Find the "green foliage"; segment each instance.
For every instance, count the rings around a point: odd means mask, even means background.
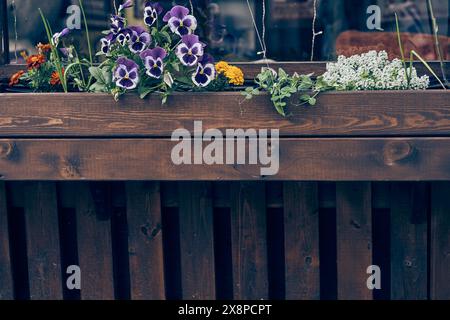
[[[312,79],[312,75],[300,75],[296,73],[292,76],[280,68],[277,72],[270,68],[263,68],[260,74],[258,74],[255,80],[257,87],[249,87],[242,93],[247,101],[263,92],[268,92],[271,98],[271,100],[276,110],[280,115],[285,116],[287,115],[287,108],[290,104],[294,106],[309,105],[314,106],[317,102],[317,97],[320,92],[328,90],[328,86],[321,81],[316,82]],[[300,93],[302,94],[299,97],[295,98],[295,96]]]
[[[406,76],[408,82],[408,86],[410,85],[413,69],[414,57],[418,58],[421,62],[427,69],[437,80],[444,90],[446,90],[446,87],[430,66],[415,50],[410,50],[409,66],[408,68],[407,63],[406,59],[401,38],[401,34],[399,25],[399,21],[397,13],[395,13],[396,29],[398,43],[401,56],[402,63],[404,67]]]

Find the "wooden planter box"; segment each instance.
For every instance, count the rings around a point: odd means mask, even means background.
[[[320,95],[318,106],[294,109],[291,118],[281,118],[273,109],[266,95],[243,104],[240,93],[175,94],[164,107],[156,96],[144,101],[130,95],[116,104],[109,95],[79,94],[0,94],[0,177],[0,207],[0,299],[55,299],[70,298],[93,299],[315,299],[449,299],[450,182],[386,182],[381,180],[450,180],[450,93],[442,91],[386,92],[330,93]],[[280,173],[272,177],[260,177],[259,166],[172,165],[170,156],[174,143],[169,139],[174,129],[185,128],[192,132],[194,120],[203,120],[203,129],[280,129]],[[72,264],[79,265],[82,271],[82,288],[80,292],[65,291],[65,269]],[[367,266],[377,264],[383,271],[381,292],[367,290]],[[76,180],[124,180],[117,182],[81,182]],[[175,182],[166,180],[211,180]],[[261,180],[228,182],[216,180]]]
[[[294,107],[292,117],[283,118],[276,114],[267,96],[263,95],[243,104],[241,93],[179,93],[170,98],[167,105],[162,106],[158,97],[142,100],[135,96],[127,96],[117,103],[107,94],[0,94],[0,178],[6,180],[267,180],[311,180],[315,181],[370,180],[450,180],[450,92],[437,90],[420,92],[354,92],[321,94],[317,107]],[[170,140],[173,131],[182,127],[193,133],[194,121],[203,121],[203,129],[280,129],[280,170],[276,176],[265,177],[260,175],[260,166],[248,165],[174,165],[171,160],[171,150],[177,143]]]

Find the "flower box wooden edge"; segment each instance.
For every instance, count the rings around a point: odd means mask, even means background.
[[[176,93],[170,97],[167,105],[161,105],[160,96],[154,95],[143,101],[133,94],[126,95],[117,103],[109,95],[103,94],[72,93],[68,94],[53,93],[47,94],[0,94],[0,137],[170,137],[173,131],[179,128],[193,130],[194,121],[202,121],[203,129],[279,129],[281,137],[345,137],[349,136],[362,137],[385,136],[450,136],[450,91],[438,90],[427,91],[381,91],[324,93],[320,95],[316,106],[290,107],[291,115],[285,118],[278,115],[271,104],[269,97],[265,94],[248,101],[238,92],[196,93]]]
[[[141,101],[136,95],[127,95],[117,103],[107,94],[0,94],[0,179],[11,181],[36,180],[40,181],[81,180],[112,181],[121,180],[158,180],[162,181],[199,180],[209,181],[238,180],[359,181],[387,181],[450,180],[450,96],[448,91],[432,91],[338,92],[321,94],[316,107],[292,107],[292,116],[284,119],[275,112],[266,94],[244,103],[240,92],[204,93],[178,93],[173,95],[164,106],[157,95]],[[171,158],[171,152],[177,143],[170,139],[173,131],[182,127],[193,133],[194,121],[202,121],[203,129],[279,129],[281,137],[279,144],[279,172],[274,176],[261,175],[261,165],[218,164],[214,165],[175,165]]]

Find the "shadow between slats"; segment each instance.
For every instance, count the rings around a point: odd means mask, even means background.
[[[164,261],[164,273],[165,291],[166,299],[171,300],[178,300],[182,299],[181,269],[180,246],[180,229],[179,220],[178,197],[178,184],[173,182],[161,182],[162,214],[163,253]]]
[[[0,300],[11,300],[14,298],[13,281],[11,264],[10,249],[10,243],[9,239],[10,235],[8,229],[8,223],[7,202],[5,186],[5,182],[0,182]]]
[[[25,183],[11,182],[6,184],[8,218],[9,240],[10,245],[11,263],[13,281],[14,291],[14,299],[19,300],[28,300],[30,296],[27,254],[26,236],[25,229],[25,215],[23,205],[23,194],[21,189]]]

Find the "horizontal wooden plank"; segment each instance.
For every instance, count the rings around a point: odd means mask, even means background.
[[[194,121],[202,121],[203,130],[212,129],[279,129],[281,136],[289,137],[298,136],[407,136],[450,135],[450,91],[431,90],[421,92],[405,91],[325,93],[319,96],[318,105],[314,107],[291,107],[291,117],[283,118],[276,113],[267,95],[256,96],[252,101],[243,102],[243,96],[238,92],[204,93],[177,93],[170,97],[167,105],[161,105],[160,97],[155,95],[146,100],[141,100],[135,95],[127,95],[117,104],[110,95],[77,93],[69,94],[0,94],[0,137],[127,137],[170,137],[175,129],[184,128],[193,133]]]
[[[358,138],[354,139],[334,138],[280,139],[280,161],[278,174],[273,176],[261,176],[261,169],[269,166],[253,165],[175,165],[171,158],[172,148],[178,143],[165,139],[119,139],[103,140],[87,139],[81,140],[59,139],[30,139],[0,140],[0,149],[7,150],[0,154],[0,177],[4,180],[214,180],[286,180],[325,181],[360,180],[365,181],[402,180],[450,180],[450,138]]]

